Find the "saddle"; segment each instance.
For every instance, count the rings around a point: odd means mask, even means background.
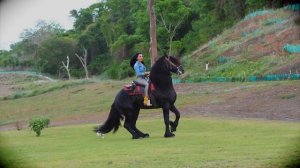
[[[145,86],[137,83],[135,82],[130,83],[132,84],[128,84],[123,87],[123,90],[129,95],[144,95]],[[149,87],[149,92],[153,92],[155,89],[154,85],[152,85],[154,84],[150,82]]]

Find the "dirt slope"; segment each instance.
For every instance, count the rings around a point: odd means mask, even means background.
[[[211,100],[207,102],[188,105],[182,108],[183,116],[200,116],[221,117],[244,118],[254,118],[270,120],[300,121],[300,81],[295,81],[293,82],[279,82],[282,84],[275,83],[271,84],[259,83],[255,85],[251,84],[244,85],[242,84],[229,83],[225,84],[219,83],[193,84],[181,84],[176,86],[178,92],[193,92],[202,91],[203,93],[199,95],[199,99],[207,97]],[[218,88],[221,90],[210,93],[212,88]],[[214,95],[211,99],[210,94]]]

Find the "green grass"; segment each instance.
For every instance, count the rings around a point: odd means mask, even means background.
[[[21,83],[15,85],[14,87],[16,91],[10,95],[6,97],[2,98],[6,100],[9,99],[16,99],[20,98],[36,96],[42,94],[53,91],[80,85],[89,83],[93,83],[95,81],[89,80],[71,80],[69,81],[56,81],[52,82],[48,81],[47,82],[31,81],[28,82],[24,81]]]
[[[123,127],[115,134],[107,134],[104,139],[98,137],[91,131],[94,125],[86,125],[48,128],[44,130],[41,137],[36,137],[34,133],[28,130],[18,131],[9,131],[1,132],[1,151],[6,151],[5,155],[2,153],[7,162],[13,163],[13,167],[70,167],[74,168],[79,167],[167,167],[284,167],[291,163],[296,164],[296,160],[300,153],[299,135],[300,127],[299,123],[274,121],[236,120],[229,120],[205,118],[182,118],[175,138],[167,139],[162,137],[163,135],[164,125],[162,119],[150,120],[139,120],[138,124],[140,129],[151,134],[149,139],[131,140],[131,136]]]

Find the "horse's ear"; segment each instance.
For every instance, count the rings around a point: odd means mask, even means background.
[[[164,56],[167,57],[168,57],[167,53],[165,52],[164,51]]]
[[[165,58],[169,60],[170,58],[170,56],[166,55],[165,54]]]

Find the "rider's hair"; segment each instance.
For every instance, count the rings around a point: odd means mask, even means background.
[[[133,56],[132,57],[130,61],[130,65],[133,69],[134,67],[135,62],[136,63],[138,55],[142,53],[137,53]],[[143,60],[142,63],[144,64]]]

